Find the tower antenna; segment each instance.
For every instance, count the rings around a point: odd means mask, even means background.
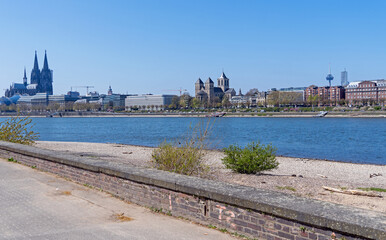
[[[331,65],[329,62],[329,73],[326,78],[326,79],[329,83],[330,88],[331,86],[331,82],[334,78],[332,74],[331,73]]]

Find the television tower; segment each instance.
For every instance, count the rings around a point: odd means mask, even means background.
[[[329,63],[329,74],[326,76],[326,80],[329,81],[329,85],[331,88],[331,82],[334,78],[332,74],[331,73],[331,67]]]

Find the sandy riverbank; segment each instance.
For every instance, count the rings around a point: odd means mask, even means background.
[[[306,159],[283,157],[277,157],[280,164],[278,169],[272,171],[268,171],[258,175],[247,175],[234,173],[224,168],[221,162],[221,158],[225,155],[220,151],[208,151],[205,157],[205,161],[211,166],[212,172],[209,178],[215,180],[284,192],[310,198],[358,207],[383,212],[386,214],[386,192],[379,193],[383,198],[351,195],[328,192],[321,187],[326,186],[337,188],[346,188],[351,189],[376,187],[386,189],[386,165],[373,165],[346,163],[330,161]],[[108,161],[116,161],[140,167],[151,167],[151,154],[154,148],[117,144],[89,143],[63,142],[54,142],[38,141],[35,146],[42,148],[65,152],[88,157],[91,159],[100,159]],[[370,178],[370,174],[376,173],[382,175]]]

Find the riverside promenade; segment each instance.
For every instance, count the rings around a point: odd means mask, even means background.
[[[236,239],[227,234],[195,224],[164,215],[154,213],[149,209],[125,202],[113,197],[106,193],[59,178],[51,174],[42,172],[23,165],[10,162],[4,159],[0,159],[0,239],[15,239],[19,240],[30,239],[53,239],[57,240],[66,239],[184,239]]]

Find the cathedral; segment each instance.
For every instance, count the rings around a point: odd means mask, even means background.
[[[229,99],[231,99],[231,97],[236,95],[236,93],[234,89],[233,88],[229,88],[229,80],[224,73],[223,71],[222,74],[217,80],[217,87],[214,87],[214,83],[211,79],[210,76],[204,84],[200,78],[196,81],[195,86],[195,98],[201,101],[207,101],[212,102],[217,96],[220,100],[221,99],[225,96]]]
[[[44,63],[41,71],[39,68],[36,50],[35,52],[34,66],[32,70],[30,80],[30,84],[27,83],[26,68],[24,71],[23,83],[13,83],[10,88],[5,91],[5,97],[11,97],[16,94],[23,95],[34,95],[38,93],[46,93],[49,95],[53,95],[53,71],[49,69],[48,64],[47,55],[45,51]]]

